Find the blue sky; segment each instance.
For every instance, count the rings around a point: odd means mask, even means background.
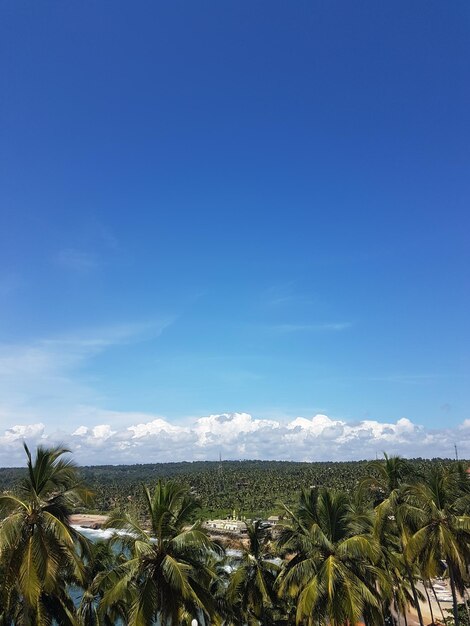
[[[1,143],[0,148],[0,436],[16,445],[32,424],[41,424],[39,437],[70,436],[78,429],[107,424],[118,432],[162,418],[166,424],[196,432],[201,417],[228,413],[290,425],[297,418],[322,414],[341,424],[397,424],[402,417],[426,433],[445,427],[451,429],[447,446],[470,424],[469,312],[470,88],[470,8],[467,2],[276,2],[40,2],[7,0],[0,10]],[[243,440],[232,455],[283,456],[276,448],[243,450]],[[372,434],[371,451],[388,443]],[[0,461],[11,463],[10,451]],[[162,452],[149,447],[148,456]]]

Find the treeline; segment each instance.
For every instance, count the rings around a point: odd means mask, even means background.
[[[135,511],[145,512],[145,503],[142,494],[142,483],[150,487],[160,479],[177,479],[180,484],[188,488],[199,500],[203,516],[207,518],[222,517],[232,514],[234,508],[239,516],[264,518],[282,511],[282,504],[294,507],[299,489],[315,486],[340,489],[351,493],[356,489],[367,468],[367,461],[347,462],[303,462],[255,461],[242,461],[159,463],[155,464],[79,467],[80,476],[94,493],[93,512],[105,513],[133,502]],[[21,468],[2,468],[0,472],[0,492],[7,489],[14,490],[24,476],[25,470]],[[435,465],[449,465],[452,461],[437,459],[414,459],[409,462],[415,473],[426,474]]]
[[[192,624],[287,626],[298,624],[309,626],[347,626],[363,621],[367,626],[406,625],[407,613],[413,606],[421,626],[425,626],[420,600],[428,600],[433,622],[445,621],[445,613],[432,614],[433,577],[446,577],[452,593],[454,625],[469,624],[466,597],[470,557],[470,483],[464,463],[424,463],[423,469],[397,456],[363,465],[364,473],[350,490],[310,484],[298,492],[295,506],[285,506],[285,523],[275,541],[259,520],[248,526],[248,537],[237,557],[230,556],[206,534],[201,522],[201,504],[189,487],[177,479],[160,480],[150,488],[141,486],[146,515],[136,515],[131,502],[112,511],[107,526],[122,530],[109,541],[92,544],[69,524],[69,514],[78,506],[90,506],[92,496],[72,462],[64,456],[67,450],[38,448],[34,459],[26,445],[27,467],[14,492],[0,494],[0,625],[133,626]]]

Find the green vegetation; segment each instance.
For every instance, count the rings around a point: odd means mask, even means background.
[[[49,623],[52,616],[65,623],[69,621],[74,609],[66,587],[71,584],[81,585],[84,581],[83,557],[86,553],[87,543],[70,525],[68,519],[74,505],[86,502],[90,494],[79,483],[74,465],[61,457],[68,451],[60,448],[50,449],[39,448],[34,463],[28,448],[24,445],[27,456],[27,475],[19,482],[19,495],[7,494],[0,495],[0,511],[5,518],[0,526],[0,565],[2,572],[2,583],[0,595],[4,609],[4,623],[33,624]]]
[[[452,623],[456,626],[468,624],[468,606],[462,604],[469,581],[470,547],[470,485],[464,464],[447,461],[408,461],[394,456],[370,463],[299,463],[249,462],[202,463],[79,469],[63,457],[67,450],[39,448],[34,459],[26,446],[27,470],[3,470],[0,512],[0,626],[118,626],[189,625],[194,618],[199,624],[279,626],[347,626],[362,620],[369,626],[401,625],[411,607],[415,608],[421,626],[426,624],[419,602],[430,596],[431,580],[438,575],[447,577],[453,597]],[[284,522],[274,537],[262,522],[249,523],[244,544],[237,556],[229,555],[207,535],[201,521],[207,513],[236,509],[243,513],[284,511]],[[99,510],[110,510],[108,526],[124,532],[108,541],[92,544],[69,525],[69,513],[90,506],[87,484],[96,489]]]
[[[117,511],[110,516],[107,526],[126,531],[126,535],[118,540],[131,557],[109,573],[113,581],[102,598],[103,609],[112,608],[124,598],[127,604],[127,622],[133,626],[152,624],[158,619],[163,623],[178,624],[181,614],[193,615],[200,612],[210,618],[215,616],[214,602],[207,590],[214,576],[208,557],[215,547],[198,521],[193,523],[198,506],[197,501],[184,489],[175,482],[168,482],[164,484],[160,481],[152,493],[144,487],[144,497],[147,507],[146,518],[150,523],[150,533],[131,515]],[[106,583],[107,574],[102,580]]]
[[[238,515],[250,518],[264,518],[283,511],[283,505],[294,506],[300,490],[314,486],[338,489],[352,494],[368,471],[367,461],[349,462],[312,462],[248,461],[156,463],[157,464],[80,467],[80,476],[95,494],[93,512],[108,513],[116,508],[122,508],[132,503],[134,510],[144,515],[146,509],[142,489],[142,483],[151,489],[159,479],[175,479],[197,497],[202,509],[201,516],[207,518],[227,517],[235,509]],[[19,468],[2,468],[0,472],[0,490],[15,489],[24,474],[24,470]],[[413,474],[426,475],[434,465],[450,465],[452,461],[415,459],[408,462]],[[380,498],[380,488],[375,491]],[[379,483],[382,489],[383,477]]]

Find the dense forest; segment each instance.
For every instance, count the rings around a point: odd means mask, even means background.
[[[207,518],[224,517],[236,511],[237,515],[260,519],[283,511],[283,505],[294,506],[300,489],[314,487],[331,487],[351,492],[355,490],[365,473],[368,465],[366,461],[348,462],[291,462],[247,460],[243,461],[158,463],[154,464],[80,467],[79,474],[95,495],[89,511],[107,513],[116,508],[133,503],[134,508],[144,510],[145,506],[142,494],[142,484],[152,487],[158,479],[177,479],[180,484],[188,488],[198,498],[202,508],[202,516]],[[0,492],[10,488],[14,490],[24,476],[25,470],[21,468],[1,468],[0,473]],[[416,474],[425,474],[436,465],[449,465],[452,461],[437,459],[415,459],[408,461]]]
[[[470,553],[470,484],[466,463],[414,461],[384,455],[383,459],[367,463],[322,464],[224,463],[221,472],[217,464],[112,468],[113,504],[106,526],[114,531],[109,540],[92,543],[69,522],[71,512],[93,506],[93,494],[85,479],[105,490],[103,478],[111,468],[76,468],[63,448],[38,448],[34,457],[25,445],[27,470],[5,470],[1,476],[7,488],[0,493],[0,626],[174,626],[181,625],[258,626],[348,626],[362,622],[367,626],[402,626],[414,618],[420,626],[447,622],[449,626],[470,626],[468,596]],[[247,525],[247,533],[239,551],[231,553],[209,537],[202,523],[201,495],[257,490],[260,504],[274,503],[279,494],[287,494],[294,503],[283,507],[284,519],[275,537],[259,519]],[[153,477],[152,487],[141,484],[137,507],[127,492]],[[445,588],[453,608],[446,611],[438,600]],[[284,478],[296,493],[288,494]],[[158,471],[166,471],[166,478],[159,478]],[[123,486],[119,496],[120,472]]]

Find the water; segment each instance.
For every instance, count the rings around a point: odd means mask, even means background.
[[[113,528],[105,529],[99,529],[85,528],[81,526],[73,525],[71,526],[81,534],[92,541],[92,542],[96,542],[102,540],[107,540],[116,535],[121,536],[125,536],[129,534],[124,531]]]

